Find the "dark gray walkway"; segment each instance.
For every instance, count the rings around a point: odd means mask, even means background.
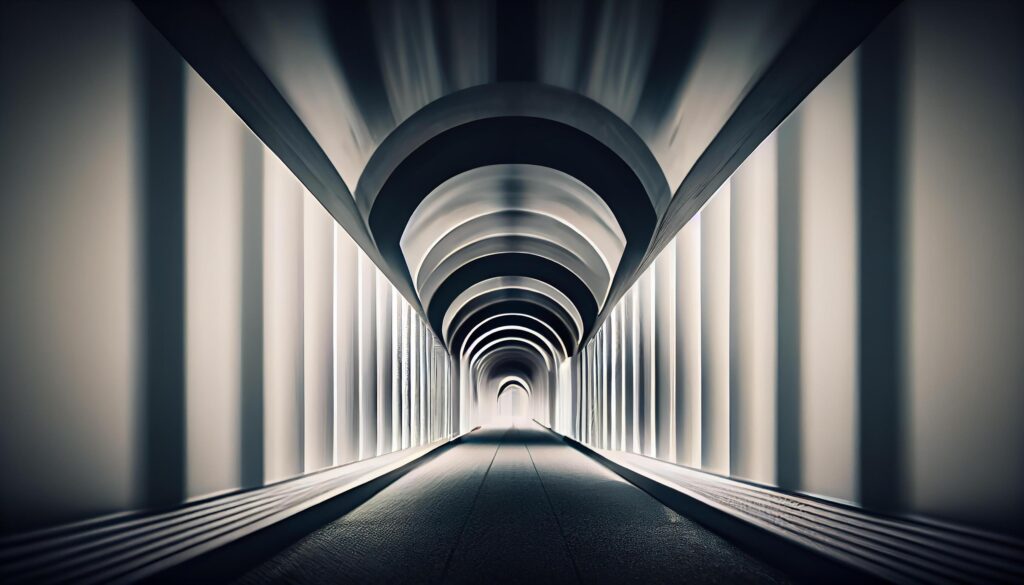
[[[313,533],[243,577],[242,583],[484,583],[507,582],[542,583],[673,583],[785,582],[785,577],[670,509],[531,422],[508,428],[486,428],[470,434],[462,443],[415,469],[357,509]]]

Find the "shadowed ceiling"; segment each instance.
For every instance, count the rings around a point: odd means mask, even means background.
[[[139,0],[140,7],[191,64],[338,220],[421,314],[454,356],[494,378],[547,376],[564,357],[574,354],[657,252],[776,125],[832,70],[891,8],[891,2],[729,0],[700,2],[608,1],[234,1],[169,3]]]

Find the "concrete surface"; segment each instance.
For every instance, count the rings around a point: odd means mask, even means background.
[[[576,582],[697,583],[788,582],[786,577],[691,521],[687,520],[532,422],[522,420],[505,427],[486,427],[467,436],[464,442],[414,470],[358,508],[313,533],[242,577],[240,583],[493,583],[497,582],[570,583]]]

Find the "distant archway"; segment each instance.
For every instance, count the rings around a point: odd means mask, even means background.
[[[497,412],[499,418],[525,418],[529,416],[529,403],[530,397],[526,389],[518,384],[512,383],[504,386],[499,392],[497,398],[498,405]]]

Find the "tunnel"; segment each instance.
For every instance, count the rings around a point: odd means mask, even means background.
[[[6,0],[0,11],[0,582],[27,583],[1024,583],[1024,124],[1024,3],[1007,0],[175,0]]]

